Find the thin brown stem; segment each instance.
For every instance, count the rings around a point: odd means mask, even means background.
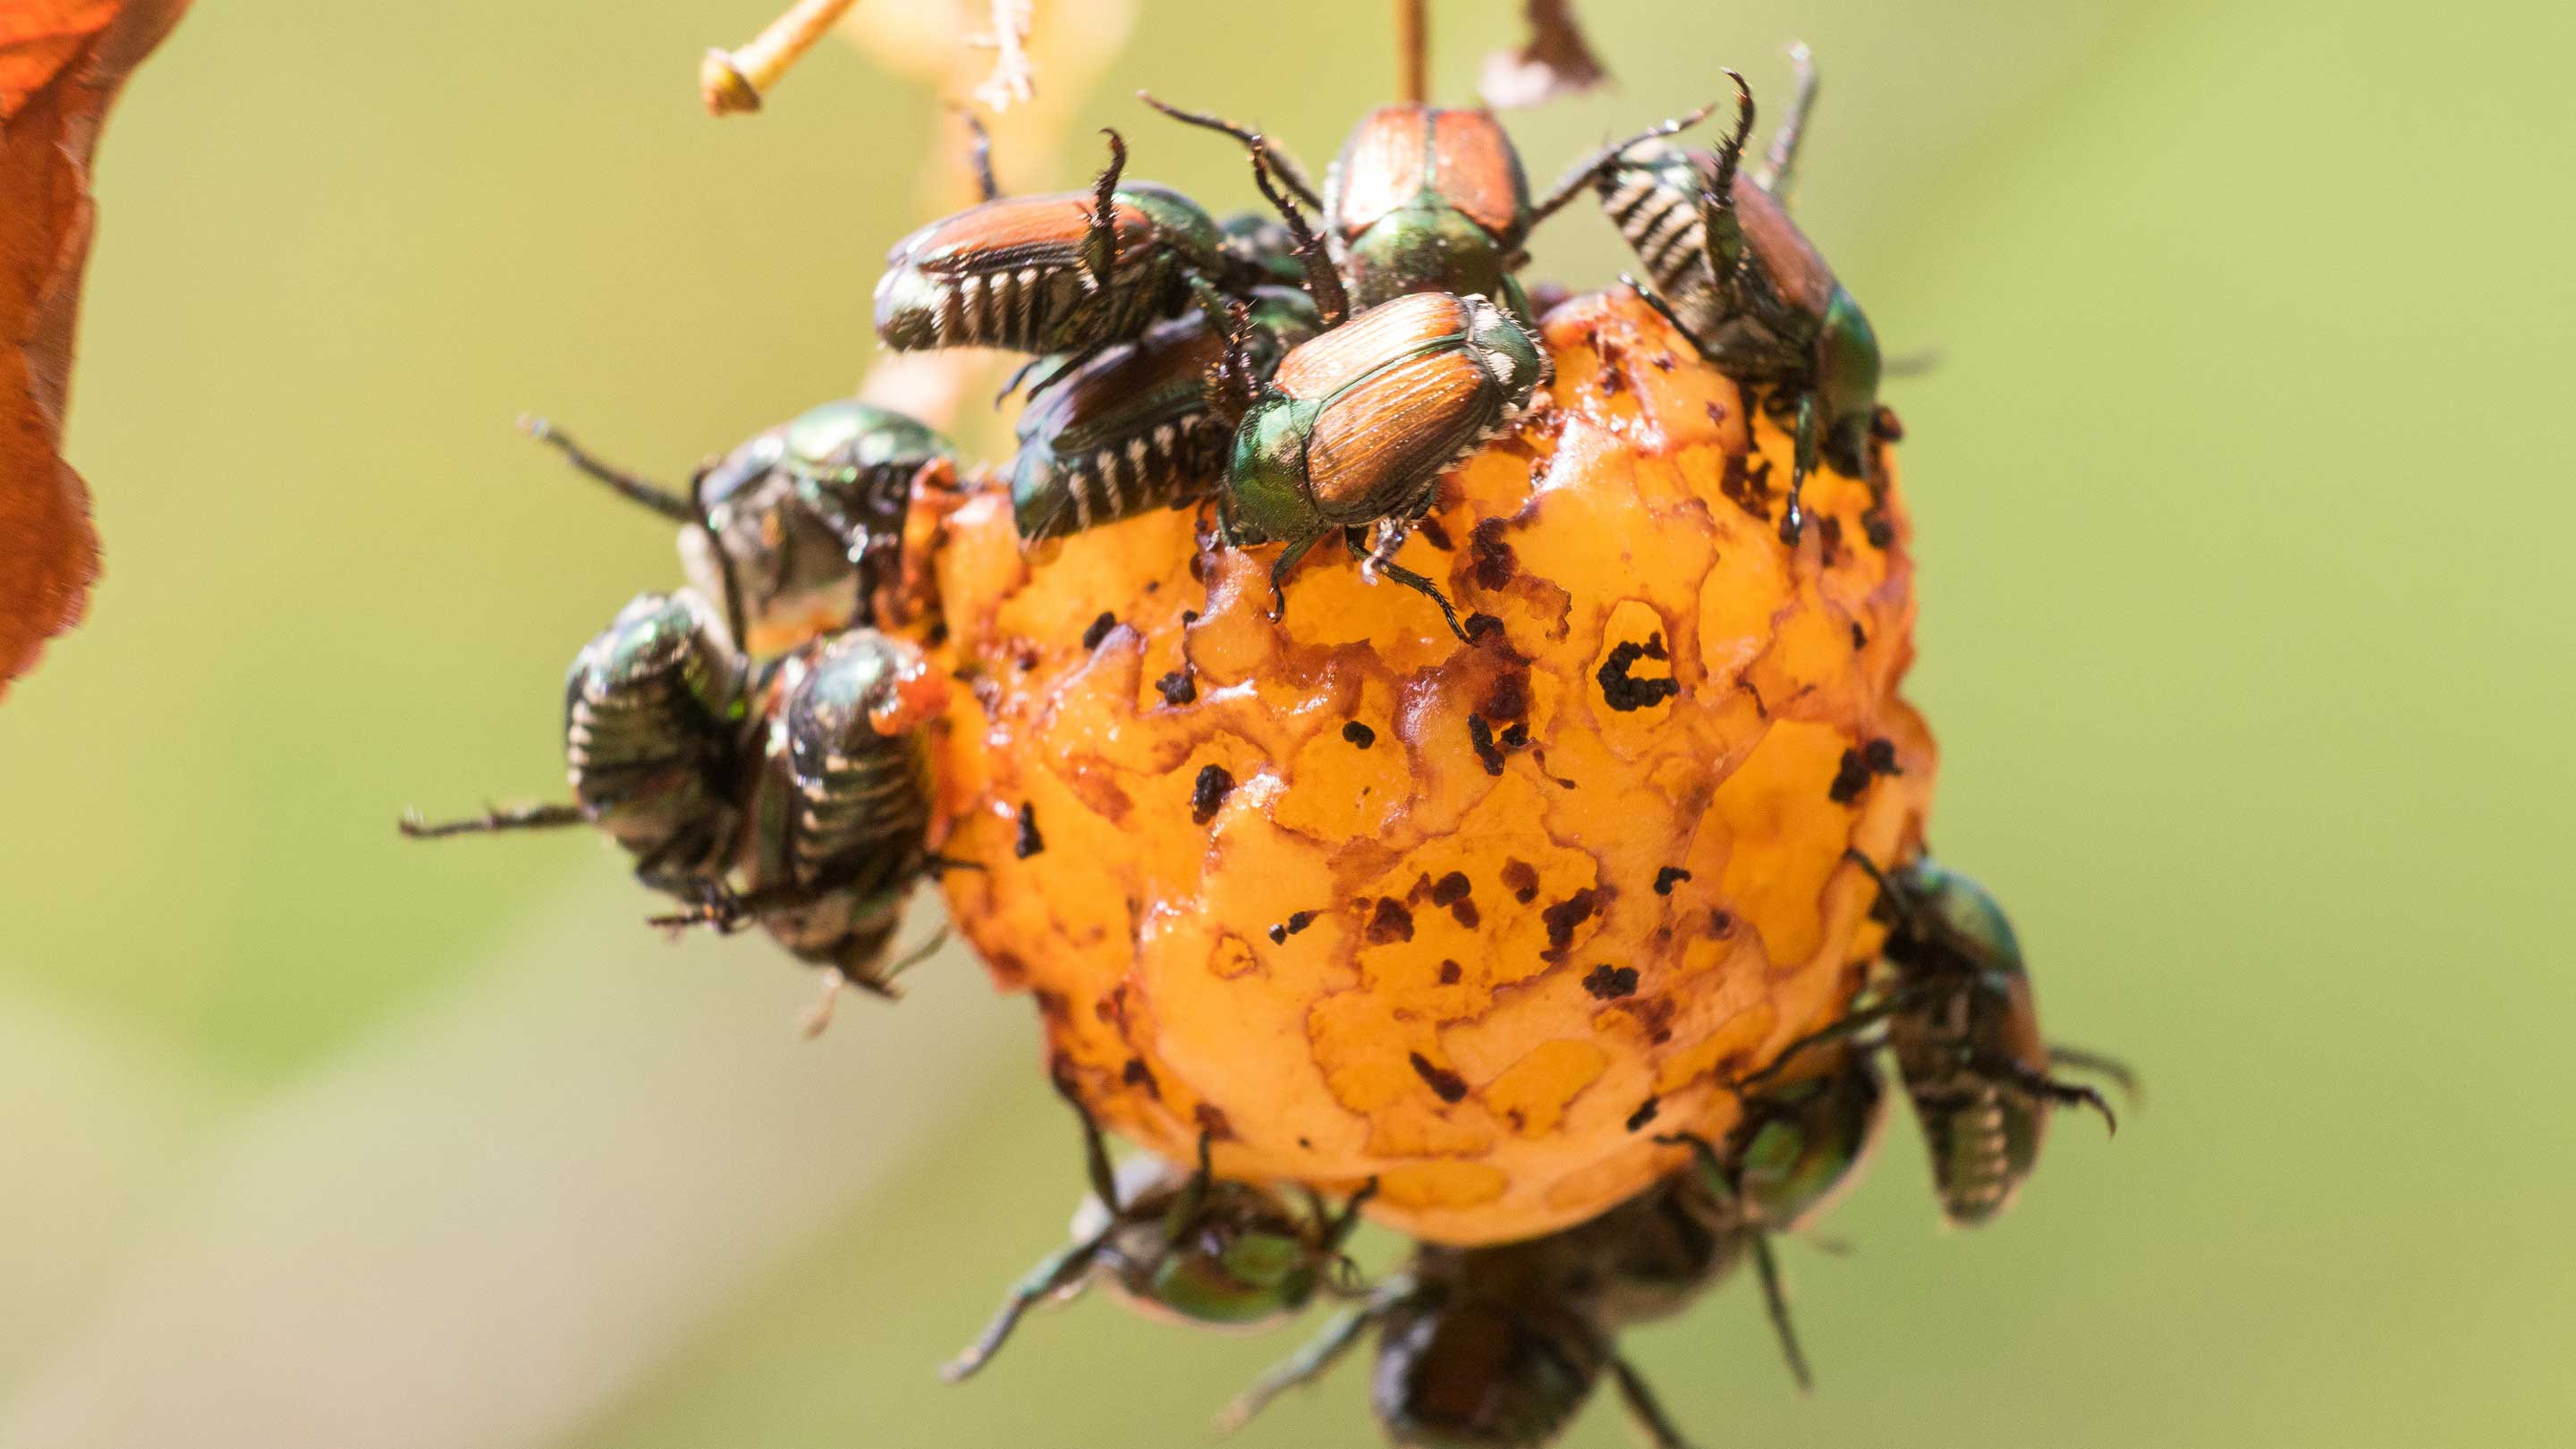
[[[1395,0],[1396,43],[1399,69],[1399,97],[1404,104],[1418,106],[1426,104],[1428,33],[1427,0]]]
[[[798,0],[750,42],[734,50],[710,49],[702,63],[700,74],[701,95],[711,114],[719,117],[760,110],[765,92],[821,38],[858,0]]]

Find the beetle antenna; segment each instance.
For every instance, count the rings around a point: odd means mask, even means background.
[[[1270,153],[1266,142],[1256,136],[1251,147],[1251,163],[1256,185],[1280,212],[1294,242],[1294,249],[1305,271],[1307,290],[1317,305],[1326,330],[1338,326],[1350,315],[1348,295],[1321,239],[1314,232],[1293,200],[1276,185],[1269,162]]]
[[[1326,204],[1300,165],[1259,131],[1215,114],[1187,110],[1163,101],[1145,90],[1139,90],[1136,97],[1150,107],[1177,121],[1230,136],[1248,148],[1269,147],[1273,164],[1281,180],[1309,206],[1321,211]]]

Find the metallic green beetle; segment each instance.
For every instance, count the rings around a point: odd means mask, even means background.
[[[1098,1282],[1135,1308],[1196,1326],[1250,1330],[1274,1324],[1301,1311],[1319,1292],[1339,1291],[1333,1270],[1345,1264],[1340,1252],[1375,1184],[1364,1185],[1335,1216],[1310,1194],[1310,1213],[1301,1216],[1266,1187],[1213,1177],[1203,1134],[1196,1171],[1183,1172],[1151,1157],[1136,1157],[1113,1171],[1101,1133],[1077,1103],[1092,1188],[1072,1219],[1072,1244],[1041,1262],[1013,1289],[978,1341],[942,1370],[951,1383],[971,1376],[992,1359],[1028,1308],[1052,1298],[1069,1298]]]
[[[1816,79],[1805,47],[1791,51],[1801,74],[1796,99],[1759,172],[1741,166],[1754,121],[1754,101],[1741,75],[1726,71],[1739,93],[1738,127],[1713,153],[1690,154],[1658,138],[1633,145],[1598,175],[1595,185],[1606,211],[1643,263],[1656,291],[1648,293],[1715,366],[1741,381],[1771,386],[1771,397],[1791,411],[1796,441],[1791,483],[1779,531],[1794,546],[1804,528],[1803,484],[1820,462],[1874,485],[1873,444],[1881,428],[1877,395],[1883,365],[1868,318],[1787,213],[1787,200],[1801,136],[1816,93]]]
[[[1121,182],[1127,153],[1122,137],[1109,130],[1112,158],[1091,192],[991,199],[917,230],[894,245],[875,291],[875,322],[880,339],[895,351],[977,346],[1039,354],[1110,345],[1135,338],[1154,322],[1190,306],[1193,279],[1238,296],[1263,280],[1259,265],[1230,253],[1218,225],[1190,198],[1165,186]]]
[[[1406,294],[1436,292],[1490,297],[1528,328],[1536,324],[1513,273],[1528,260],[1524,245],[1535,227],[1562,208],[1630,145],[1679,132],[1707,115],[1707,108],[1601,149],[1579,163],[1544,197],[1533,205],[1519,154],[1491,111],[1400,105],[1376,108],[1354,126],[1319,193],[1296,163],[1251,129],[1217,116],[1183,110],[1144,94],[1146,103],[1188,124],[1222,132],[1268,153],[1281,181],[1308,206],[1321,210],[1330,255],[1361,312]]]
[[[634,857],[637,877],[655,890],[689,901],[730,870],[743,819],[741,777],[750,717],[747,670],[722,622],[698,595],[685,590],[639,596],[578,653],[566,676],[564,726],[566,770],[575,803],[489,811],[482,817],[432,825],[408,814],[401,823],[405,836],[432,838],[464,833],[595,825]]]
[[[1744,1255],[1744,1232],[1729,1215],[1715,1212],[1685,1180],[1675,1177],[1587,1222],[1534,1240],[1477,1248],[1420,1245],[1403,1273],[1387,1280],[1364,1304],[1339,1316],[1301,1351],[1266,1374],[1229,1407],[1219,1426],[1237,1428],[1282,1393],[1324,1375],[1372,1326],[1379,1331],[1371,1406],[1394,1443],[1426,1449],[1536,1449],[1557,1439],[1607,1371],[1634,1421],[1658,1449],[1684,1449],[1685,1443],[1640,1376],[1616,1351],[1619,1329],[1675,1314],[1728,1275]]]
[[[1895,872],[1883,872],[1864,855],[1846,854],[1880,885],[1879,912],[1891,925],[1883,951],[1890,975],[1875,1001],[1785,1048],[1773,1065],[1742,1084],[1754,1091],[1799,1055],[1825,1043],[1859,1038],[1882,1024],[1930,1152],[1937,1196],[1946,1217],[1964,1226],[1984,1222],[2006,1208],[2035,1165],[2051,1106],[2080,1105],[2093,1108],[2116,1130],[2116,1117],[2098,1091],[2050,1075],[2052,1065],[2097,1072],[2134,1091],[2129,1069],[2114,1059],[2046,1044],[2019,944],[1998,902],[1977,883],[1924,857]]]
[[[1773,1086],[1747,1099],[1740,1120],[1723,1148],[1695,1135],[1657,1137],[1660,1143],[1689,1146],[1695,1154],[1694,1170],[1682,1180],[1716,1215],[1741,1231],[1752,1253],[1766,1304],[1792,1374],[1802,1389],[1811,1387],[1812,1375],[1788,1313],[1783,1276],[1771,1238],[1773,1234],[1801,1230],[1817,1220],[1856,1183],[1885,1122],[1885,1094],[1867,1049],[1846,1044],[1821,1075]]]
[[[1053,381],[1024,408],[1017,425],[1018,449],[1009,470],[1017,530],[1028,541],[1061,536],[1163,507],[1195,504],[1220,484],[1232,436],[1207,398],[1206,375],[1228,355],[1227,333],[1198,313],[1158,324],[1135,342],[1107,349]],[[1286,349],[1314,334],[1321,320],[1303,291],[1268,285],[1253,291],[1250,307],[1250,365],[1266,380]]]
[[[927,667],[911,644],[858,627],[810,644],[763,670],[757,681],[708,605],[687,590],[638,598],[576,658],[567,683],[565,758],[576,803],[487,812],[484,817],[434,825],[406,816],[402,831],[414,837],[592,824],[634,855],[640,880],[683,903],[682,911],[652,918],[661,925],[761,926],[798,958],[833,970],[833,981],[890,996],[889,980],[909,962],[883,963],[910,887],[942,862],[924,847],[929,797],[917,689]]]
[[[954,481],[958,452],[946,438],[906,414],[846,397],[826,402],[761,433],[699,469],[684,492],[663,487],[594,458],[544,419],[524,419],[528,432],[560,450],[578,469],[632,500],[686,525],[679,539],[683,565],[694,587],[707,597],[724,599],[736,640],[759,653],[766,642],[792,646],[825,622],[870,622],[875,591],[896,569],[904,518],[914,487]]]

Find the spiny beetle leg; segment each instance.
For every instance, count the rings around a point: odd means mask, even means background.
[[[462,834],[557,828],[587,823],[579,806],[568,804],[546,804],[507,808],[487,807],[483,816],[435,823],[428,821],[416,811],[406,811],[398,821],[398,831],[409,839],[434,839]]]
[[[1631,136],[1606,145],[1573,165],[1553,188],[1524,214],[1506,245],[1514,248],[1536,227],[1593,184],[1596,177],[1615,163],[1626,150],[1646,141],[1671,136],[1698,124],[1717,109],[1715,101],[1678,118],[1668,119]]]

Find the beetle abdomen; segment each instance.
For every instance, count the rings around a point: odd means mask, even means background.
[[[1178,276],[1145,212],[1123,199],[1113,207],[1115,245],[1105,284],[1097,285],[1080,263],[1093,199],[1086,193],[1061,193],[985,203],[923,228],[895,244],[875,291],[876,327],[883,342],[896,351],[983,345],[1037,353],[1089,341],[1115,341],[1134,336],[1154,319],[1176,310],[1184,298]]]

